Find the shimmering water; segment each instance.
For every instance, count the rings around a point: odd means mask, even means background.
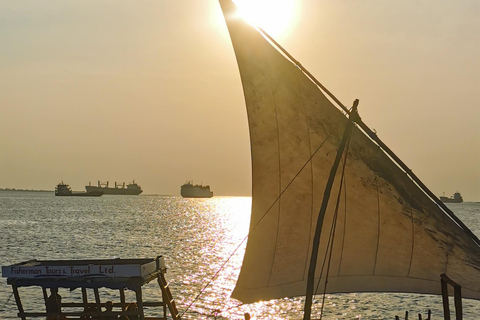
[[[0,235],[0,265],[7,265],[31,259],[47,260],[52,259],[152,258],[163,254],[169,269],[167,275],[178,308],[184,319],[243,319],[244,312],[250,312],[254,319],[302,319],[303,299],[285,299],[246,305],[229,298],[241,265],[249,222],[251,197],[216,197],[209,199],[184,199],[177,197],[153,196],[104,196],[97,198],[56,197],[51,193],[23,192],[0,192],[0,221],[2,228]],[[326,297],[323,319],[395,319],[395,315],[403,316],[409,310],[410,319],[418,319],[417,313],[423,313],[424,319],[428,309],[432,309],[433,319],[442,319],[441,297],[403,294],[340,294]],[[480,234],[480,203],[450,204],[452,209],[476,234]],[[5,279],[0,279],[0,319],[14,319],[17,312],[15,303]],[[20,292],[26,311],[41,310],[43,306],[41,289],[21,288]],[[464,299],[464,319],[477,319],[480,314],[480,302]],[[145,289],[144,296],[156,299],[161,295],[158,285],[152,284]],[[80,292],[61,290],[63,301],[81,300]],[[102,290],[110,300],[119,300],[117,291]],[[318,317],[322,297],[318,297],[313,314]],[[148,310],[150,315],[160,315],[153,310]]]

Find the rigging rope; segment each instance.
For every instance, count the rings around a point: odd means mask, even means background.
[[[1,308],[3,309],[9,301],[13,295],[13,291],[8,298],[2,306]]]
[[[215,274],[212,277],[208,283],[204,286],[200,292],[191,303],[187,307],[180,317],[181,319],[183,316],[196,301],[205,291],[206,289],[213,281],[223,269],[225,266],[240,247],[245,241],[248,237],[248,235],[244,237],[244,238],[237,246],[233,252],[230,255],[219,268]]]

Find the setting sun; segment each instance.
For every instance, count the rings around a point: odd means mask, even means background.
[[[272,36],[275,37],[285,36],[287,32],[291,29],[296,13],[295,0],[234,0],[244,18],[251,24],[259,27],[263,29]]]

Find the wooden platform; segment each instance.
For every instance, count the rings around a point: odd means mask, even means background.
[[[82,302],[73,302],[61,301],[61,314],[69,319],[78,319],[82,317],[111,315],[116,316],[136,316],[140,319],[167,319],[167,308],[172,319],[179,319],[178,312],[167,282],[165,278],[166,268],[162,255],[154,259],[116,259],[94,260],[53,260],[47,261],[31,260],[8,266],[2,266],[2,277],[7,277],[7,283],[11,285],[19,311],[18,317],[22,319],[43,317],[47,317],[47,310],[26,312],[23,307],[20,295],[19,288],[26,287],[41,287],[43,297],[38,297],[47,303],[48,295],[47,289],[52,290],[51,296],[57,294],[53,292],[59,288],[66,288],[70,290],[81,289]],[[161,290],[162,296],[162,301],[143,301],[142,286],[156,279]],[[119,300],[110,304],[116,309],[106,314],[104,310],[106,305],[105,298],[100,297],[99,288],[118,290]],[[153,308],[158,306],[163,309],[163,316],[148,317],[145,313],[145,307]],[[126,301],[125,290],[131,290],[135,292],[135,301]],[[95,302],[88,302],[87,289],[93,290]],[[128,305],[134,305],[136,309],[128,309]]]

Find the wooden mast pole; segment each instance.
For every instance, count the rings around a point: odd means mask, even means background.
[[[343,155],[346,144],[349,139],[353,126],[354,121],[359,119],[357,111],[358,99],[355,100],[348,120],[333,164],[331,169],[329,178],[325,189],[321,207],[319,212],[312,247],[312,251],[308,273],[307,287],[306,292],[306,299],[304,309],[304,320],[310,320],[311,314],[311,308],[313,300],[315,280],[315,272],[317,263],[321,232],[326,211],[331,191],[339,164]]]

